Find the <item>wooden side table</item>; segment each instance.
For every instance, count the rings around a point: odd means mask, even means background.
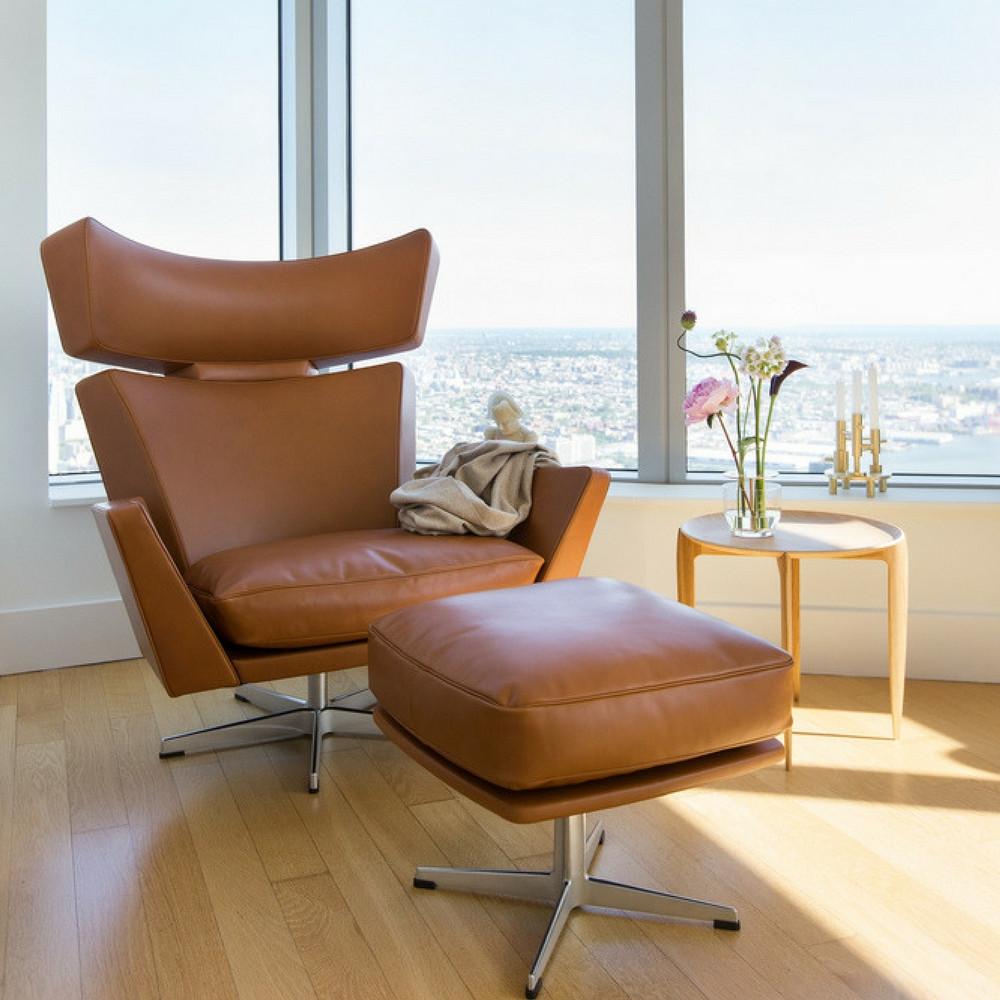
[[[729,555],[776,558],[778,566],[781,592],[781,644],[793,657],[795,700],[799,698],[801,680],[799,571],[801,559],[810,558],[857,559],[879,560],[886,564],[888,583],[888,634],[890,698],[893,738],[899,738],[904,695],[906,652],[908,588],[908,554],[904,532],[894,525],[866,518],[843,514],[803,511],[785,511],[771,538],[740,538],[732,535],[722,514],[705,515],[685,522],[677,533],[677,589],[679,601],[690,606],[695,605],[695,559],[701,555]],[[786,734],[788,757],[790,762],[790,734]]]

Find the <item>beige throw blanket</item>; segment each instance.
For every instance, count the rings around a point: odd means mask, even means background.
[[[423,534],[472,534],[484,536],[505,536],[528,516],[530,510],[532,478],[536,465],[560,465],[557,455],[537,443],[506,440],[488,440],[456,444],[437,465],[419,470],[414,478],[393,491],[389,499],[398,508],[400,525],[410,531]]]

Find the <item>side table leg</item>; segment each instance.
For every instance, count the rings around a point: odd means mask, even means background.
[[[784,766],[786,771],[790,771],[792,767],[793,739],[793,731],[791,726],[784,733],[784,738],[785,760]]]
[[[678,530],[676,546],[676,561],[677,601],[690,607],[695,607],[695,560],[699,552],[699,545]]]
[[[800,599],[799,560],[787,554],[783,554],[777,558],[781,590],[781,646],[791,654],[793,661],[793,688],[795,701],[799,701],[801,689]]]
[[[898,543],[886,550],[884,558],[887,566],[888,588],[888,638],[890,701],[892,718],[893,738],[898,739],[900,735],[904,696],[907,647],[908,599],[908,554],[906,538],[902,538]]]

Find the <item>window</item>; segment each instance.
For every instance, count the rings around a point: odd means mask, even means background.
[[[785,385],[770,450],[783,470],[821,471],[832,446],[835,382],[846,377],[850,399],[850,369],[876,364],[880,373],[884,466],[895,474],[1000,475],[1000,300],[996,163],[1000,155],[1000,64],[996,57],[1000,7],[991,0],[921,0],[904,7],[890,0],[827,3],[780,0],[763,5],[734,0],[684,5],[686,254],[687,303],[700,314],[692,347],[721,327],[752,337],[764,332],[781,334],[792,356],[812,365]],[[688,471],[723,469],[728,454],[717,431],[700,425],[688,435]],[[690,359],[689,385],[719,365]]]
[[[1000,476],[1000,288],[995,237],[1000,220],[993,176],[1000,149],[1000,75],[991,45],[1000,32],[1000,7],[991,0],[915,0],[902,18],[895,2],[683,0],[441,0],[421,5],[402,0],[229,0],[86,4],[49,0],[50,229],[89,213],[136,239],[176,251],[238,258],[279,256],[283,182],[285,245],[301,255],[369,244],[423,225],[434,233],[443,261],[424,347],[405,356],[418,386],[418,455],[432,461],[457,440],[481,435],[489,393],[505,388],[524,404],[527,423],[568,462],[589,461],[655,481],[716,474],[728,465],[724,443],[702,424],[686,434],[680,415],[683,389],[718,366],[683,357],[672,344],[683,307],[700,313],[692,347],[723,326],[748,338],[779,332],[791,354],[812,366],[784,387],[769,454],[788,473],[820,472],[832,445],[835,383],[873,362],[880,371],[885,466],[895,474]],[[50,455],[53,473],[89,472],[95,468],[71,388],[86,367],[63,356],[51,331]],[[282,24],[284,171],[279,170],[279,13]]]
[[[177,0],[137,3],[126,0],[104,0],[97,4],[48,0],[48,94],[49,228],[51,232],[87,214],[135,240],[176,252],[235,258],[276,258],[279,252],[278,14],[276,0]],[[53,321],[49,323],[49,436],[50,472],[57,475],[97,472],[73,390],[76,381],[94,368],[63,355]]]
[[[419,457],[434,460],[455,442],[483,434],[486,398],[497,388],[510,391],[526,410],[525,421],[568,462],[595,462],[615,468],[636,468],[635,171],[634,24],[632,3],[601,0],[512,0],[502,3],[437,0],[431,5],[399,0],[354,0],[351,7],[353,246],[363,246],[421,226],[433,232],[443,259],[424,347],[404,358],[417,380]]]

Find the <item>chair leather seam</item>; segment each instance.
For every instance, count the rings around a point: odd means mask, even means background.
[[[543,779],[549,783],[534,784],[528,787],[514,788],[500,784],[491,778],[481,775],[455,760],[452,754],[445,752],[422,735],[415,733],[390,713],[379,707],[394,723],[414,740],[433,750],[436,754],[477,780],[491,784],[503,792],[518,795],[535,792],[556,791],[611,777],[624,777],[671,764],[695,760],[713,754],[758,744],[768,739],[773,739],[784,730],[780,728],[776,733],[731,743],[709,750],[700,751],[692,755],[682,755],[662,758],[628,767],[628,771],[610,770],[581,772],[573,776],[571,781],[562,776]],[[560,784],[552,783],[558,780]]]
[[[620,691],[534,702],[527,705],[505,705],[486,695],[440,673],[403,650],[373,624],[369,629],[369,633],[377,638],[402,658],[420,670],[447,685],[485,703],[496,707],[506,712],[526,712],[560,706],[606,700],[694,685],[711,683],[717,680],[730,680],[735,678],[752,676],[774,670],[789,668],[793,662],[790,657],[781,663],[762,664],[749,669],[734,670],[726,673],[647,685]]]
[[[236,645],[253,650],[264,650],[280,652],[288,652],[349,643],[359,641],[367,635],[367,630],[327,633],[317,636],[289,637],[287,641],[296,643],[293,645],[275,645],[272,640],[270,645],[254,644],[243,641],[230,640]]]
[[[196,584],[188,584],[191,590],[217,606],[230,601],[268,594],[277,594],[308,589],[327,589],[345,587],[353,587],[361,584],[386,583],[482,568],[534,562],[541,557],[526,548],[527,556],[511,556],[500,559],[463,564],[455,567],[445,567],[410,573],[336,581],[297,584],[289,586],[270,586],[223,596],[217,596]]]
[[[685,754],[660,758],[629,766],[628,772],[614,769],[580,772],[573,773],[570,780],[563,776],[554,775],[526,788],[514,789],[502,785],[498,786],[513,792],[553,789],[564,787],[624,774],[632,774],[662,766],[692,760],[715,753],[719,753],[745,746],[750,746],[763,740],[773,738],[784,730],[780,728],[777,732],[743,741],[739,741],[690,754]],[[562,784],[554,784],[557,780]]]
[[[427,746],[440,756],[478,780],[491,784],[503,791],[517,795],[534,792],[554,791],[579,786],[592,781],[599,781],[606,778],[632,775],[667,765],[697,760],[702,757],[756,744],[766,739],[774,739],[783,729],[770,734],[693,753],[661,758],[628,766],[628,770],[612,769],[595,771],[577,772],[571,775],[553,775],[529,786],[515,788],[501,784],[492,778],[481,775],[454,759],[452,754],[447,753],[421,735],[414,733],[405,725],[390,715],[396,724],[415,739]]]

